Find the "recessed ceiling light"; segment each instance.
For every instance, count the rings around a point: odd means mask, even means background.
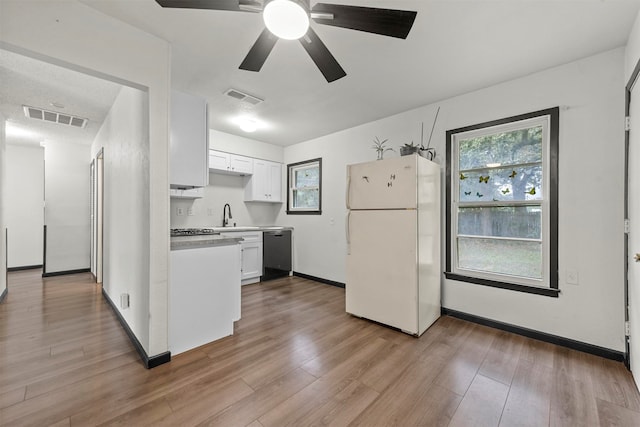
[[[309,27],[309,14],[297,1],[287,0],[273,0],[266,5],[263,12],[263,19],[266,26],[271,33],[282,39],[291,40],[299,39],[306,34]]]

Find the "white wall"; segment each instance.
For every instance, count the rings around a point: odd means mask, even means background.
[[[213,174],[209,174],[209,186],[205,187],[203,199],[193,200],[171,199],[171,228],[178,228],[222,226],[223,206],[228,202],[232,209],[233,218],[230,222],[239,225],[274,225],[282,205],[269,203],[244,203],[244,188],[246,180],[243,176]],[[283,147],[210,129],[209,136],[210,149],[282,163],[284,154]],[[184,216],[177,216],[177,207],[183,208]],[[186,215],[188,208],[192,208],[193,216]]]
[[[625,69],[624,80],[625,84],[628,82],[640,56],[640,11],[637,16],[633,27],[628,39],[628,41],[625,52]]]
[[[209,141],[210,149],[272,161],[277,162],[282,162],[284,154],[284,147],[266,143],[249,138],[230,134],[212,129],[209,129]]]
[[[148,187],[147,199],[143,201],[150,213],[145,226],[149,231],[147,240],[142,243],[143,248],[133,256],[141,262],[134,271],[127,271],[127,267],[119,265],[110,266],[124,275],[129,274],[134,277],[148,277],[148,280],[136,282],[144,299],[132,302],[131,310],[136,315],[132,317],[149,319],[147,331],[133,331],[149,356],[167,352],[167,297],[169,238],[169,197],[168,162],[170,70],[170,45],[166,42],[110,17],[76,1],[18,0],[3,0],[1,5],[0,24],[0,43],[3,48],[94,75],[148,91],[149,162],[147,171]],[[105,217],[105,234],[111,230],[123,237],[125,228]],[[127,250],[127,240],[121,239],[114,250]],[[140,212],[132,211],[133,216],[138,216]],[[132,210],[140,206],[134,204]]]
[[[560,105],[559,250],[560,298],[552,298],[458,282],[443,279],[443,306],[452,309],[616,350],[623,351],[623,211],[623,129],[620,122],[623,112],[623,48],[595,56],[373,122],[320,138],[285,148],[285,164],[319,157],[323,157],[323,214],[319,216],[297,216],[280,213],[277,223],[287,223],[295,227],[294,271],[344,283],[346,246],[344,234],[346,164],[376,159],[371,148],[373,137],[389,138],[391,146],[396,148],[407,142],[420,140],[420,124],[423,120],[427,137],[437,108],[441,108],[432,143],[437,151],[437,163],[445,165],[445,134],[448,130]],[[578,270],[580,282],[578,286],[566,285],[565,274],[566,269]],[[397,151],[384,156],[398,156]]]
[[[5,219],[8,230],[8,259],[7,268],[42,265],[43,261],[44,189],[44,148],[37,146],[22,146],[9,143],[6,148],[6,154],[8,161],[6,165],[6,173],[7,187],[4,193],[6,206],[5,213]]]
[[[44,150],[45,172],[45,223],[47,227],[46,246],[45,273],[52,273],[83,269],[88,269],[90,265],[90,146],[56,141],[48,143]]]
[[[148,219],[150,215],[149,198],[149,157],[148,98],[147,93],[128,87],[122,87],[111,108],[91,147],[91,158],[95,158],[100,150],[104,148],[104,215],[105,223],[103,241],[103,288],[117,307],[131,329],[141,342],[148,340],[149,320],[143,307],[138,308],[141,301],[149,301],[148,288],[140,285],[149,282],[147,243],[149,239]],[[131,307],[123,310],[119,305],[121,293],[129,293]]]
[[[6,203],[3,196],[0,196],[0,297],[7,290],[6,275],[6,254],[7,256],[6,246],[5,229],[6,225],[4,213]],[[5,132],[5,117],[0,113],[0,195],[5,194],[6,184],[6,155]]]

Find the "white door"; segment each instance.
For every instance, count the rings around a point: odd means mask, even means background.
[[[630,112],[632,129],[629,133],[629,149],[628,204],[628,215],[630,223],[630,232],[628,238],[628,291],[629,319],[631,335],[629,343],[630,367],[637,384],[640,383],[640,262],[635,261],[636,254],[640,255],[640,87],[637,83],[631,93]]]
[[[357,164],[348,166],[347,208],[352,209],[383,209],[406,208],[416,208],[417,202],[417,165],[415,156],[404,156],[402,157]]]
[[[346,312],[392,326],[413,334],[418,334],[417,302],[417,210],[372,210],[370,211],[351,211],[348,218],[348,246],[346,284]]]

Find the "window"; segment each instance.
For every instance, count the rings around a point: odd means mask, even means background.
[[[558,162],[558,132],[559,108],[545,110],[453,130],[447,132],[447,232],[446,277],[450,279],[550,296],[558,296],[557,226]]]
[[[322,158],[287,165],[288,170],[287,185],[288,189],[287,200],[287,214],[321,214],[321,172]]]

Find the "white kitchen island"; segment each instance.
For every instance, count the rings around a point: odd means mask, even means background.
[[[233,334],[233,322],[240,319],[240,264],[241,260],[240,239],[215,236],[203,236],[201,239],[172,239],[170,259],[169,310],[169,328],[168,335],[170,352],[175,355]]]

